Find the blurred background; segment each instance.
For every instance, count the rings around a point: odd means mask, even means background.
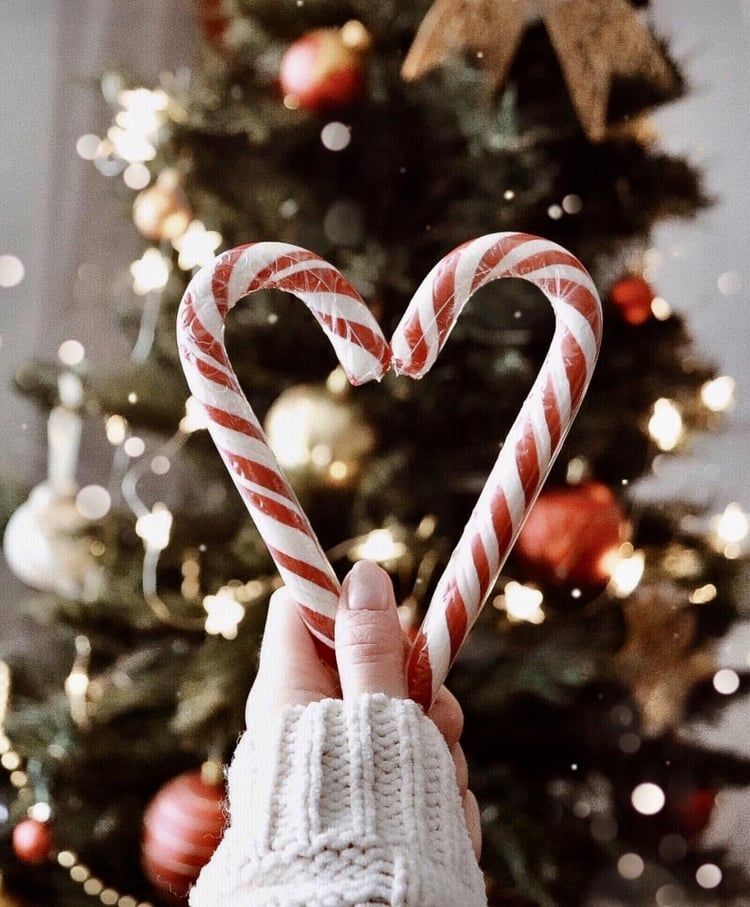
[[[750,722],[746,565],[750,488],[748,320],[750,4],[745,0],[589,3],[590,75],[564,66],[570,39],[547,2],[527,3],[516,49],[506,19],[482,24],[488,45],[460,26],[460,3],[440,3],[442,41],[421,29],[429,2],[393,4],[168,0],[2,0],[0,99],[0,479],[6,558],[0,573],[0,653],[9,681],[0,784],[0,904],[170,903],[188,888],[184,854],[164,853],[162,803],[183,796],[180,779],[218,803],[216,772],[235,740],[274,571],[192,412],[173,348],[174,309],[192,269],[218,251],[249,239],[282,239],[315,248],[345,271],[387,325],[399,314],[429,264],[464,239],[497,229],[527,229],[566,244],[590,268],[604,298],[608,327],[598,379],[549,487],[548,511],[538,510],[455,671],[454,687],[467,711],[467,747],[483,811],[489,902],[528,904],[749,904]],[[513,284],[486,297],[488,314],[470,318],[422,404],[391,388],[384,399],[346,396],[332,357],[294,306],[271,295],[230,332],[230,349],[247,351],[243,380],[326,545],[341,555],[337,570],[364,556],[384,562],[401,586],[406,631],[418,624],[429,589],[537,365],[549,326],[536,298]],[[639,42],[644,62],[609,99],[606,57],[627,39]],[[424,476],[417,465],[455,418],[477,450],[443,449]],[[553,540],[568,531],[565,575],[550,562]],[[446,474],[458,476],[445,506],[431,503]],[[582,519],[596,527],[584,550],[571,551]],[[610,106],[606,125],[586,117],[600,94]],[[422,63],[408,79],[399,71],[410,46]],[[457,374],[477,386],[464,398],[448,385]],[[441,47],[453,32],[468,35],[464,46]],[[612,548],[620,568],[598,569]],[[342,506],[353,515],[345,528],[335,523]],[[154,128],[134,129],[139,116],[154,118]],[[226,669],[231,650],[245,670]],[[132,151],[136,132],[151,148]],[[294,340],[273,333],[280,320]]]

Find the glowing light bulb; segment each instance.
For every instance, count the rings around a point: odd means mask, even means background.
[[[736,381],[730,376],[720,376],[703,384],[701,391],[701,400],[706,407],[713,412],[723,412],[732,408],[735,401],[735,395]]]
[[[136,533],[144,542],[146,549],[153,551],[161,551],[166,549],[169,544],[173,518],[172,514],[164,504],[156,503],[153,507],[151,512],[140,516],[137,520],[135,526]]]
[[[634,591],[638,585],[643,575],[645,567],[645,556],[643,551],[636,551],[627,556],[616,556],[611,572],[610,587],[616,597],[624,598]]]
[[[127,420],[121,416],[116,414],[107,418],[105,425],[105,430],[108,442],[114,446],[122,444],[126,437],[127,433]]]
[[[534,587],[521,584],[515,581],[511,581],[506,584],[503,594],[496,599],[495,605],[505,611],[509,619],[514,622],[524,621],[534,624],[540,624],[545,620],[545,615],[542,609],[543,593]]]
[[[65,691],[68,696],[77,698],[85,696],[89,685],[89,677],[82,669],[74,669],[68,676],[65,681]]]
[[[206,429],[209,421],[205,410],[203,406],[196,398],[189,396],[186,401],[185,406],[185,415],[180,422],[179,427],[182,432],[188,434],[201,429]]]
[[[141,258],[130,265],[130,271],[133,278],[133,291],[139,295],[145,295],[154,290],[162,289],[167,283],[171,269],[171,262],[157,249],[152,247],[146,250]]]
[[[143,134],[116,126],[108,128],[107,136],[117,157],[129,163],[140,163],[153,159],[156,155],[156,150],[153,144]]]
[[[707,603],[715,599],[717,595],[717,587],[713,584],[709,583],[694,590],[689,599],[691,603],[698,604],[702,604]]]
[[[405,543],[396,539],[390,528],[373,529],[361,543],[352,548],[349,555],[352,560],[369,560],[382,563],[394,560],[404,555],[408,549]]]
[[[664,792],[657,784],[646,782],[636,786],[633,791],[631,797],[631,801],[635,810],[643,815],[654,815],[662,810],[665,804],[666,800]]]
[[[205,631],[210,635],[220,635],[229,640],[235,639],[238,632],[238,626],[245,614],[245,607],[237,601],[232,586],[225,586],[220,588],[215,595],[207,595],[203,600],[203,606],[207,613],[205,621]]]
[[[731,544],[738,544],[746,538],[750,529],[747,515],[735,501],[727,505],[722,514],[714,518],[712,524],[718,541],[724,545]]]
[[[190,270],[208,263],[212,260],[216,251],[223,241],[220,232],[207,230],[202,221],[198,220],[193,220],[182,235],[174,238],[171,243],[179,253],[177,265],[184,270]]]
[[[126,133],[151,138],[159,129],[165,121],[165,114],[169,101],[168,95],[161,89],[151,90],[144,88],[130,89],[118,92],[117,99],[122,108],[115,118],[116,125]]]
[[[683,421],[680,411],[674,401],[664,398],[660,398],[654,403],[653,412],[648,424],[648,432],[661,451],[671,451],[677,446],[684,434]]]

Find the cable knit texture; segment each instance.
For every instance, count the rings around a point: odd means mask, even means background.
[[[366,694],[351,702],[330,699],[287,709],[263,729],[253,728],[240,739],[228,775],[230,823],[220,845],[190,894],[190,907],[353,907],[384,904],[401,907],[483,907],[487,904],[483,878],[472,851],[456,781],[454,763],[441,733],[413,701]]]

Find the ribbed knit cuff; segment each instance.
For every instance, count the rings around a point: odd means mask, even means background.
[[[456,782],[454,764],[441,733],[414,702],[367,694],[352,702],[331,699],[288,709],[263,728],[252,728],[240,739],[229,773],[230,824],[222,842],[191,894],[190,907],[293,907],[350,907],[373,904],[401,907],[481,907],[486,904],[484,883],[470,844]]]

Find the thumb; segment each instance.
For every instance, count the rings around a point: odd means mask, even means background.
[[[363,561],[356,564],[345,579],[336,619],[335,632],[335,647],[341,687],[344,699],[352,699],[363,693],[383,692],[394,698],[406,698],[405,661],[403,634],[398,617],[392,585],[388,574],[374,563]]]

